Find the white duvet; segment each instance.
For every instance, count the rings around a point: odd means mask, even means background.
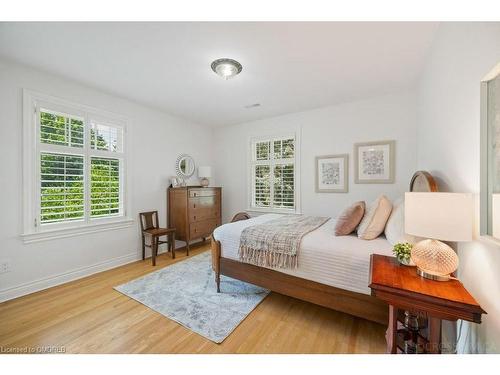
[[[335,237],[334,232],[335,219],[331,219],[323,225],[303,237],[298,254],[298,269],[274,269],[277,271],[350,291],[366,294],[370,294],[369,283],[369,275],[370,255],[374,253],[386,255],[392,255],[392,247],[385,237],[380,237],[374,240],[363,240],[354,235]],[[221,242],[221,249],[222,257],[239,261],[238,251],[241,234],[244,228],[252,225],[261,224],[282,216],[277,214],[266,214],[249,219],[223,225],[215,229],[213,234],[215,239]]]

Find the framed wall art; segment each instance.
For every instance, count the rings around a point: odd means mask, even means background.
[[[395,177],[395,141],[391,140],[389,141],[381,141],[361,143],[356,143],[354,146],[355,170],[355,183],[360,184],[367,184],[374,183],[378,184],[387,183],[394,183]]]
[[[331,155],[319,156],[315,158],[316,166],[316,192],[321,193],[344,193],[348,192],[348,154],[341,154],[337,155]]]

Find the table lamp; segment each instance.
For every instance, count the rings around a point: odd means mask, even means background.
[[[419,237],[429,238],[414,244],[411,253],[411,258],[417,267],[417,273],[423,277],[440,281],[446,281],[452,278],[450,274],[457,270],[459,262],[458,257],[453,249],[442,241],[463,242],[472,240],[472,194],[458,193],[412,192],[405,194],[405,232]]]
[[[198,169],[198,177],[200,178],[200,182],[201,186],[206,187],[209,185],[209,179],[212,175],[211,174],[211,167],[209,166],[200,166]]]

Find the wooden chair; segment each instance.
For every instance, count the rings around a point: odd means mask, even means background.
[[[145,260],[145,246],[150,247],[152,254],[152,265],[156,266],[156,257],[158,254],[158,244],[168,243],[168,250],[172,252],[172,259],[175,259],[175,228],[159,228],[158,211],[151,211],[149,212],[145,212],[139,213],[139,217],[141,226],[142,242],[142,259]],[[146,234],[151,237],[151,245],[146,245],[145,238]],[[162,241],[158,239],[163,236],[167,236],[167,241]]]

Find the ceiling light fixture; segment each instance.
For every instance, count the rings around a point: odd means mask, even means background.
[[[211,67],[214,72],[226,80],[235,76],[242,71],[242,65],[237,61],[232,59],[226,58],[221,58],[212,62]]]

